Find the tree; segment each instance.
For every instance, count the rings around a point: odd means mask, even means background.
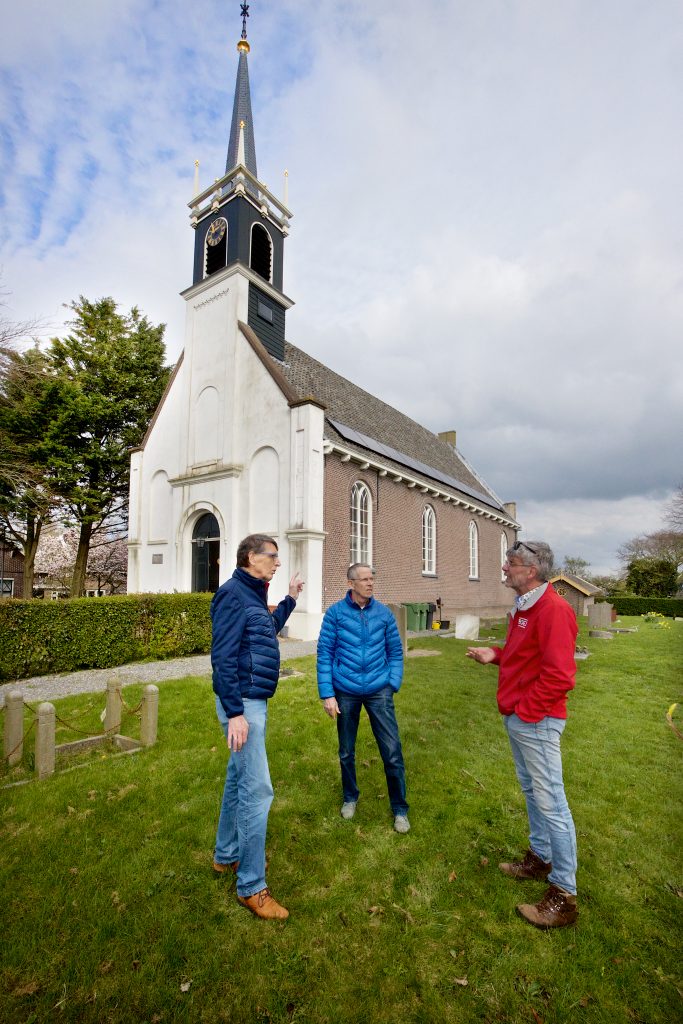
[[[42,578],[42,583],[57,584],[68,596],[70,588],[78,546],[78,532],[75,528],[65,529],[56,526],[52,526],[43,531],[39,542],[35,560],[35,571]]]
[[[97,585],[94,589],[101,591],[108,587],[111,594],[116,594],[124,589],[127,581],[128,551],[127,541],[120,537],[114,537],[104,539],[93,544],[90,550],[87,566],[87,577]]]
[[[683,531],[669,530],[660,530],[650,534],[637,537],[625,542],[617,551],[617,558],[627,567],[634,559],[663,559],[674,562],[679,566],[683,563]]]
[[[675,594],[677,587],[677,564],[671,560],[660,558],[638,558],[629,563],[626,581],[628,589],[638,596],[653,597],[668,597]]]
[[[74,528],[66,529],[56,526],[48,528],[43,532],[36,557],[36,572],[45,578],[45,582],[58,584],[66,593],[70,595],[74,569],[79,547],[79,530]],[[92,583],[93,589],[99,592],[108,587],[112,595],[125,589],[127,574],[127,542],[121,537],[104,537],[98,540],[96,535],[89,552],[86,574],[87,581]]]
[[[683,482],[678,487],[672,499],[665,508],[664,517],[665,523],[677,532],[683,531]]]
[[[79,528],[78,546],[71,587],[72,597],[83,593],[89,551],[93,534],[125,529],[129,478],[129,448],[140,443],[165,387],[169,371],[164,366],[164,325],[153,326],[134,306],[128,314],[120,314],[112,297],[91,302],[82,296],[68,307],[74,312],[67,337],[53,339],[47,353],[59,390],[57,409],[47,437],[58,492],[64,504],[67,520]]]
[[[11,375],[16,375],[16,358],[20,343],[35,332],[40,326],[39,321],[26,321],[20,322],[12,321],[0,312],[0,403],[6,400],[8,383]],[[18,479],[23,480],[26,475],[26,466],[10,433],[0,430],[0,484],[11,484]],[[5,305],[1,298],[3,293],[0,290],[0,309]],[[30,369],[27,365],[26,370]]]
[[[46,441],[56,416],[57,386],[47,356],[36,346],[23,353],[11,352],[5,361],[3,384],[0,396],[0,450],[5,458],[4,467],[0,466],[0,522],[24,553],[24,595],[31,596],[33,588],[34,563],[43,524],[56,515],[59,505],[51,459],[51,445]]]
[[[589,579],[585,571],[591,566],[589,562],[580,557],[565,556],[562,571],[565,573],[577,576],[584,579]]]

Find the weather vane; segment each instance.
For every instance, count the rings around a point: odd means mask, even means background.
[[[246,40],[247,36],[246,25],[246,20],[249,16],[249,3],[241,3],[241,15],[243,23],[241,38]]]

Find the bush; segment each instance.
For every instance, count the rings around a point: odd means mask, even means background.
[[[93,599],[79,599],[59,601],[0,600],[0,679],[18,679],[35,675],[114,666],[137,660],[169,658],[209,652],[211,641],[209,607],[212,594],[145,594]]]
[[[683,599],[675,598],[635,597],[614,596],[607,599],[619,615],[642,615],[650,611],[657,612],[668,617],[683,616]],[[596,601],[606,600],[598,597]]]

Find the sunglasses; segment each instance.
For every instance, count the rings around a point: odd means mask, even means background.
[[[521,548],[526,548],[530,552],[536,556],[538,555],[537,550],[532,547],[524,542],[518,540],[514,543],[510,549],[511,552],[515,552]]]

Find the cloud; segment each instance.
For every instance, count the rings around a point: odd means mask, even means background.
[[[570,4],[409,2],[405,0],[284,0],[276,6],[251,4],[250,73],[260,176],[278,194],[287,166],[294,219],[285,257],[285,290],[297,303],[288,315],[289,339],[434,430],[455,428],[465,455],[504,498],[517,499],[522,520],[552,523],[559,507],[577,517],[576,542],[616,551],[626,527],[642,534],[660,500],[681,478],[676,439],[683,436],[683,387],[679,355],[683,310],[683,214],[678,198],[683,146],[679,126],[681,11],[673,0],[647,6],[628,0]],[[194,160],[200,158],[202,186],[223,172],[241,23],[216,0],[104,3],[69,0],[57,10],[31,0],[8,11],[3,26],[8,60],[0,82],[4,118],[0,136],[0,263],[16,319],[42,314],[59,328],[65,301],[111,294],[126,307],[136,303],[155,321],[168,322],[169,355],[179,355],[185,306],[178,294],[191,280],[193,236],[187,219]],[[600,541],[578,528],[593,515]]]

